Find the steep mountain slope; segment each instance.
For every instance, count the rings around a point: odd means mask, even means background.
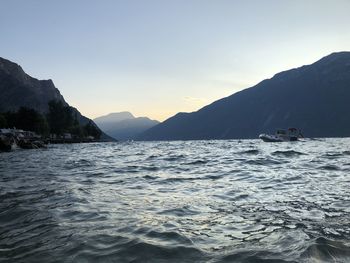
[[[330,55],[310,65],[278,73],[273,78],[265,80],[254,86],[217,101],[193,113],[179,113],[160,124],[148,130],[137,138],[141,140],[174,140],[207,139],[255,138],[262,132],[273,132],[278,128],[297,127],[303,130],[304,135],[311,137],[337,137],[350,136],[350,52],[338,52]]]
[[[20,66],[6,59],[0,58],[0,111],[16,111],[19,107],[24,106],[29,108],[33,108],[40,112],[47,112],[48,108],[47,101],[54,100],[58,100],[65,103],[64,99],[57,88],[53,84],[52,80],[38,80],[26,74]]]
[[[97,124],[99,128],[112,137],[119,140],[130,140],[135,139],[138,135],[159,123],[158,121],[152,120],[146,117],[140,117],[136,118],[129,112],[122,112],[118,113],[111,113],[105,116],[99,117],[94,119],[95,123]]]
[[[55,86],[52,80],[39,80],[28,75],[23,70],[19,65],[15,63],[0,57],[0,112],[11,111],[16,111],[22,106],[34,109],[43,114],[48,113],[48,102],[52,100],[62,101],[64,105],[70,106],[65,101],[59,90]],[[75,108],[71,107],[74,115],[77,115],[79,123],[83,125],[88,123],[91,120],[84,116]],[[104,140],[109,140],[110,138],[104,134],[100,137]]]

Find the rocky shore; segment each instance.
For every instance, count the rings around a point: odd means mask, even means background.
[[[0,129],[0,152],[5,152],[14,150],[19,149],[32,149],[47,148],[47,144],[63,144],[80,143],[84,143],[99,142],[99,140],[95,140],[93,137],[79,138],[74,138],[70,137],[68,138],[64,137],[44,138],[32,132],[20,130],[12,129]]]
[[[35,139],[24,138],[20,138],[10,135],[0,135],[0,151],[9,151],[14,150],[18,148],[25,149],[30,149],[47,148],[47,146],[48,142],[43,140]]]

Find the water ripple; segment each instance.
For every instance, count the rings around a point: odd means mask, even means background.
[[[350,140],[345,138],[308,140],[294,143],[269,144],[254,140],[105,143],[99,144],[51,145],[48,150],[20,151],[0,154],[0,262],[263,262],[350,262],[350,229],[349,150]]]

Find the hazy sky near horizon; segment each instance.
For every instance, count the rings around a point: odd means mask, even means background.
[[[20,64],[27,73],[39,79],[52,79],[69,104],[76,107],[85,115],[92,118],[112,112],[130,111],[137,116],[147,116],[154,119],[163,120],[177,113],[194,111],[218,99],[254,85],[278,72],[311,63],[333,52],[350,50],[350,0],[293,0],[288,1],[274,0],[248,0],[244,1],[222,0],[64,0],[57,1],[39,0],[0,0],[0,17],[1,51],[0,56]]]

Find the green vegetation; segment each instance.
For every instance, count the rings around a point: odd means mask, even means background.
[[[83,125],[83,128],[86,134],[90,135],[88,136],[93,136],[95,138],[100,138],[101,135],[101,131],[91,122],[93,121],[89,121],[84,127]]]
[[[7,112],[3,114],[5,121],[1,126],[4,127],[12,127],[10,128],[16,127],[17,129],[21,129],[29,131],[32,131],[45,136],[49,134],[49,128],[46,120],[44,116],[43,116],[35,110],[24,107],[22,107],[16,112]]]
[[[70,106],[66,106],[61,102],[63,101],[51,101],[48,103],[49,107],[49,111],[47,115],[47,119],[50,127],[50,133],[53,134],[61,135],[66,132],[69,132],[73,124],[72,110]]]
[[[22,107],[16,112],[12,112],[0,113],[0,128],[10,128],[17,127],[15,128],[35,132],[40,135],[47,136],[50,134],[54,134],[60,136],[65,133],[69,133],[76,138],[82,138],[92,136],[97,139],[99,139],[101,135],[101,131],[91,121],[84,125],[80,125],[78,119],[77,115],[70,106],[66,106],[60,101],[50,101],[48,105],[49,106],[49,110],[46,116],[43,115],[33,109]]]
[[[0,113],[0,127],[7,127],[7,121],[4,115]]]

